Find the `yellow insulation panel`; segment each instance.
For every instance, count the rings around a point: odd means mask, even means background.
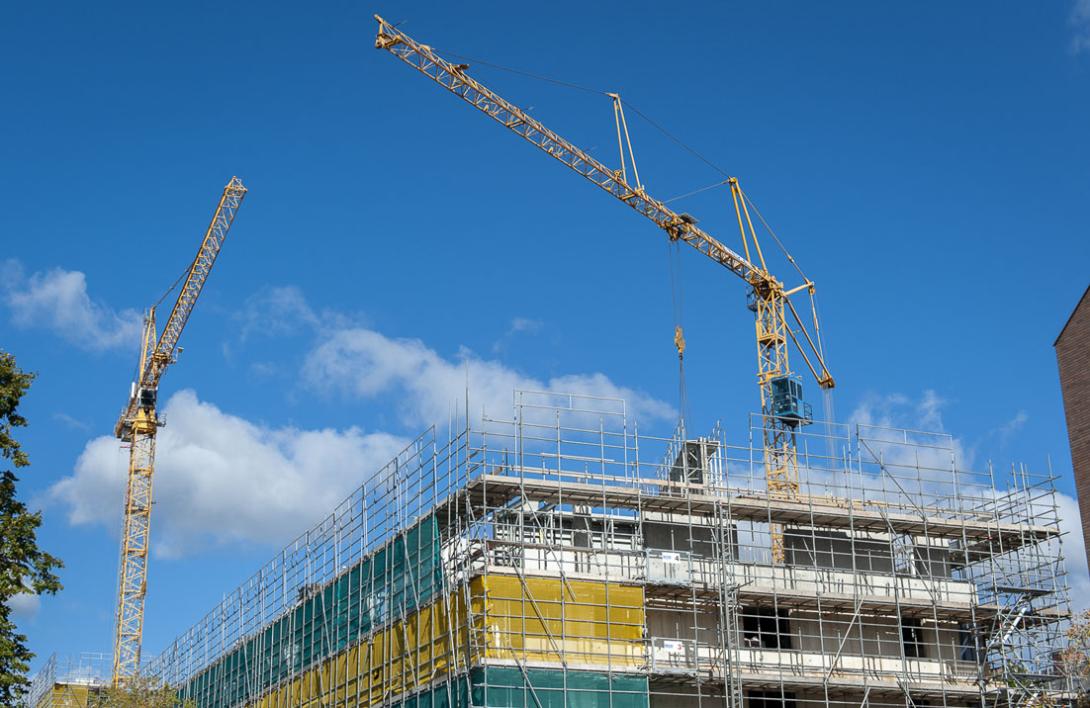
[[[486,658],[599,666],[603,669],[632,669],[644,664],[644,595],[642,587],[614,583],[494,574],[472,579],[468,599],[459,591],[449,596],[450,615],[442,602],[426,607],[276,688],[251,705],[255,708],[316,708],[330,704],[364,706],[377,704],[442,677],[450,668],[449,630],[454,629],[457,656],[465,658],[468,633],[465,605],[469,601],[474,619],[474,645],[482,650]]]
[[[524,577],[497,574],[475,579],[472,585],[474,599],[483,598],[486,655],[491,658],[592,665],[613,669],[633,668],[645,662],[643,635],[645,623],[643,587],[615,583],[536,577]]]
[[[287,708],[327,706],[331,703],[364,706],[380,703],[391,696],[410,690],[445,674],[450,666],[451,647],[448,639],[450,628],[455,628],[456,650],[462,653],[466,638],[465,623],[456,592],[450,599],[451,615],[449,624],[447,608],[440,602],[420,610],[374,634],[364,641],[304,672],[298,677],[281,685],[252,704],[256,708]]]
[[[87,708],[90,704],[90,699],[92,695],[92,689],[86,685],[57,683],[39,699],[36,708]]]

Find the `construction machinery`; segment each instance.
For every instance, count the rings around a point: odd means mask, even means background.
[[[378,29],[375,46],[390,53],[497,122],[562,163],[660,226],[672,241],[686,243],[742,279],[749,287],[748,307],[755,313],[758,368],[757,379],[760,387],[764,456],[768,493],[792,499],[800,494],[796,436],[798,429],[812,420],[810,408],[803,399],[801,382],[789,366],[788,339],[794,344],[821,389],[830,390],[836,385],[826,365],[820,341],[816,309],[813,305],[814,283],[803,275],[803,283],[789,289],[769,270],[750,215],[751,203],[734,176],[728,180],[745,255],[739,254],[700,228],[693,217],[675,212],[646,191],[639,178],[619,94],[604,93],[613,102],[622,166],[613,170],[551,129],[468,74],[468,64],[451,62],[438,55],[430,46],[417,42],[377,15]],[[803,292],[809,294],[814,335],[810,334],[790,297]],[[773,528],[773,557],[781,563],[784,555],[782,529]],[[635,185],[628,179],[623,138],[627,144]],[[675,343],[680,357],[685,351],[680,329],[675,329]]]
[[[179,340],[226,238],[247,190],[238,177],[233,177],[225,187],[196,255],[184,277],[184,282],[161,334],[157,335],[155,313],[157,305],[150,308],[145,317],[137,379],[133,382],[128,400],[115,426],[115,435],[129,446],[130,458],[121,542],[118,598],[116,616],[112,682],[116,686],[135,676],[139,672],[147,577],[156,433],[162,423],[157,414],[158,385],[165,370],[177,360]]]

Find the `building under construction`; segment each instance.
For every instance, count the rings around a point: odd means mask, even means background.
[[[793,497],[768,491],[760,423],[754,422],[743,445],[729,445],[725,435],[653,437],[639,433],[620,400],[517,392],[512,419],[453,424],[445,435],[429,429],[314,528],[297,539],[145,667],[202,708],[328,706],[662,708],[799,708],[1031,705],[1062,702],[1070,697],[1055,659],[1069,610],[1053,479],[1018,466],[1005,473],[965,470],[948,435],[860,425],[820,424],[799,428],[796,441],[801,487]]]
[[[96,699],[110,683],[110,656],[98,653],[82,653],[74,656],[59,657],[55,654],[50,656],[34,678],[22,704],[30,708],[84,708],[95,705]]]

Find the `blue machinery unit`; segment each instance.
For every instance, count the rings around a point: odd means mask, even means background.
[[[770,379],[770,385],[772,400],[772,414],[790,426],[796,426],[810,423],[813,419],[811,406],[803,400],[801,381],[789,375],[785,375]]]

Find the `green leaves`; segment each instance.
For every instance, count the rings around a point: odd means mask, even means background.
[[[172,689],[153,677],[138,676],[126,680],[124,686],[107,688],[100,691],[90,703],[91,708],[196,708],[193,702],[183,702]]]
[[[27,420],[17,413],[18,404],[35,377],[33,373],[27,373],[18,369],[14,356],[6,352],[0,351],[0,457],[12,460],[15,467],[24,467],[29,465],[29,461],[16,440],[12,437],[13,428],[27,426]]]
[[[26,646],[26,636],[19,633],[11,617],[11,599],[20,593],[55,594],[63,587],[54,571],[64,566],[60,560],[38,548],[36,534],[41,522],[41,513],[31,513],[17,497],[17,477],[12,470],[3,470],[0,474],[0,705],[13,705],[30,684],[26,676],[33,654]],[[27,467],[30,462],[13,435],[14,429],[27,426],[27,420],[17,412],[19,403],[36,376],[19,370],[13,355],[0,351],[0,459],[10,460],[15,468]]]

